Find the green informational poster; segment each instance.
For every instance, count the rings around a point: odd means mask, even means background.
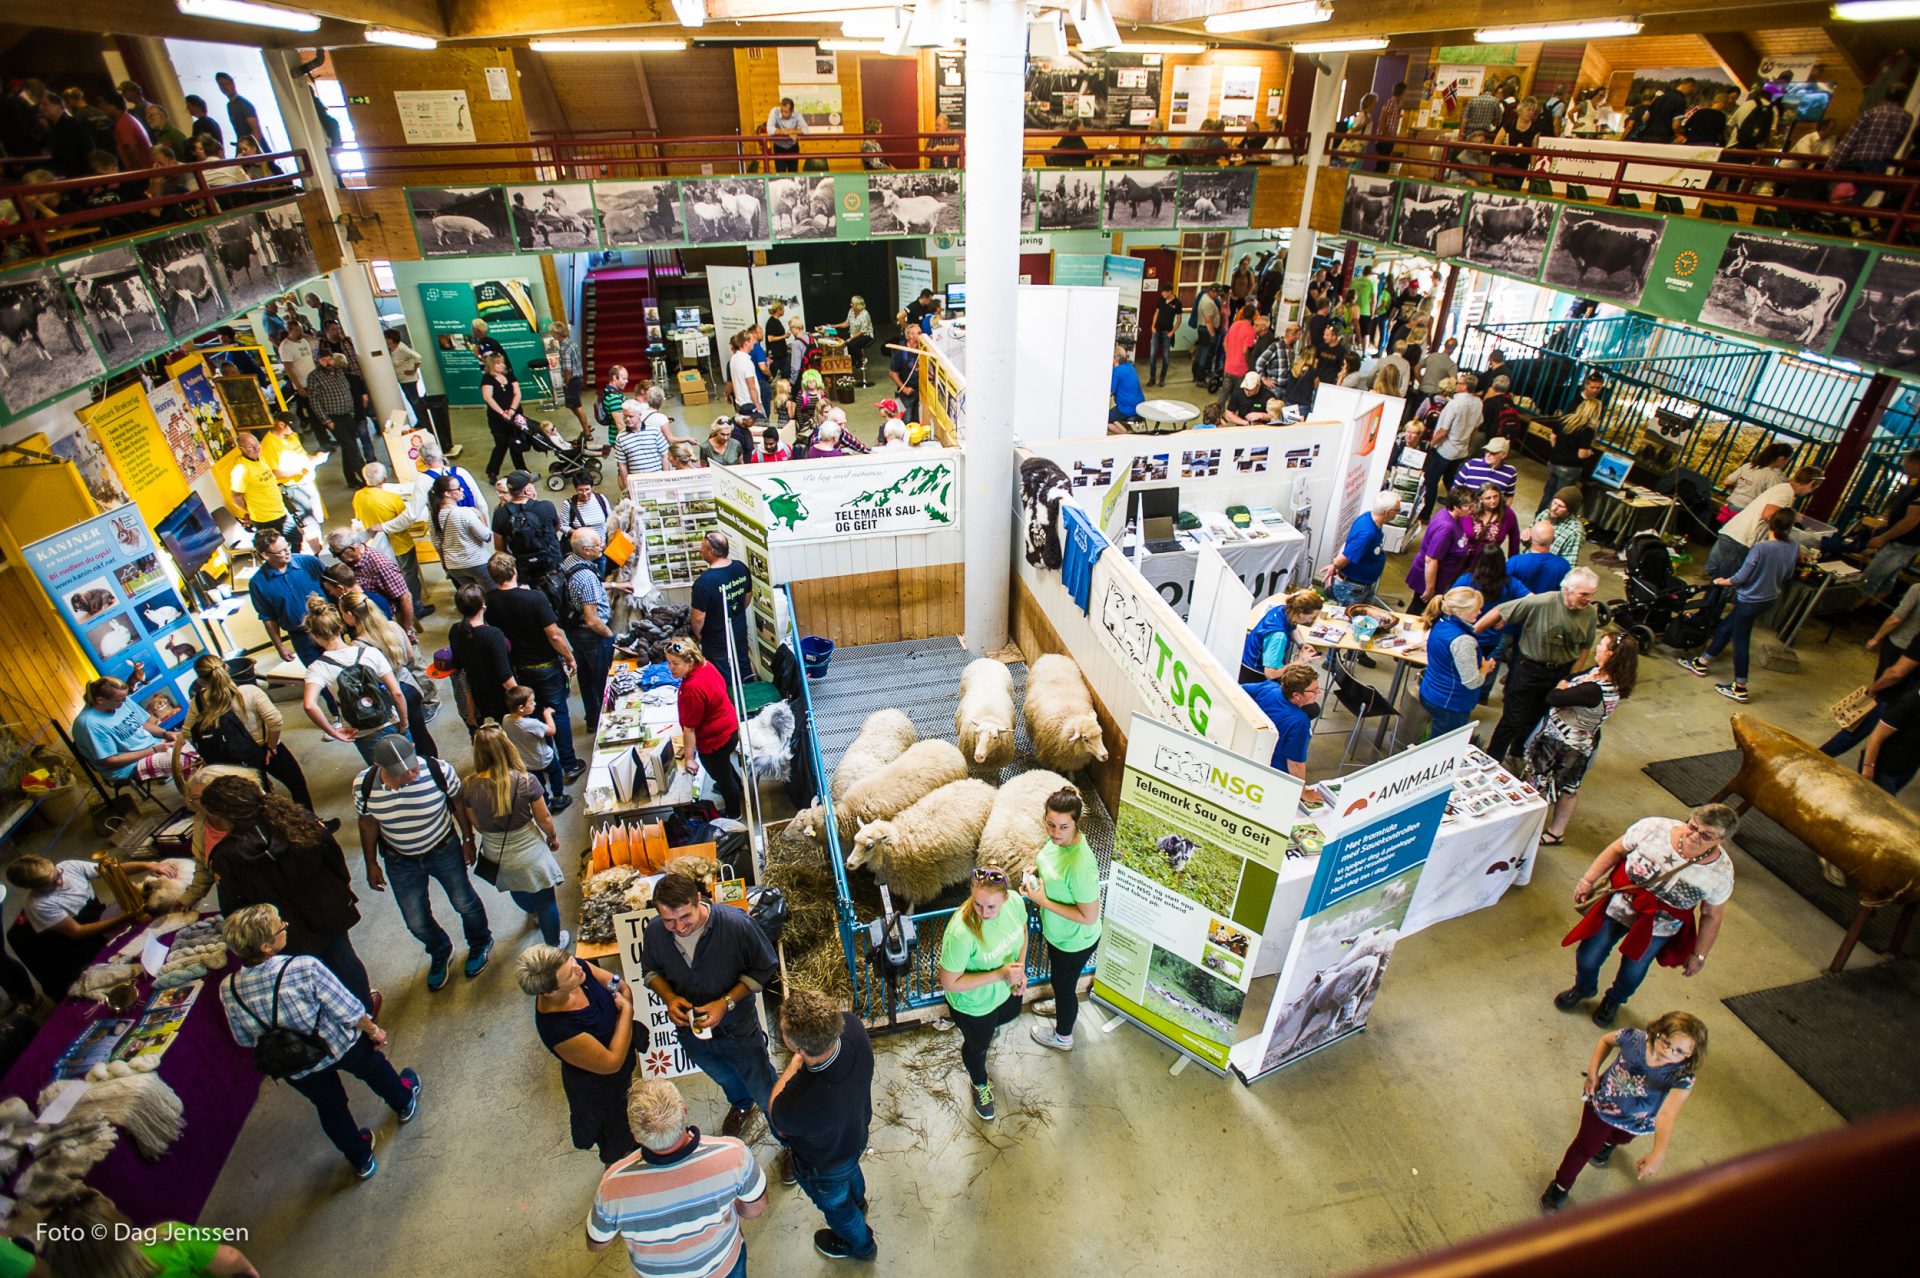
[[[450,404],[475,405],[482,403],[479,388],[481,370],[469,346],[473,320],[482,319],[488,323],[488,336],[501,344],[522,387],[525,400],[547,397],[546,354],[539,335],[537,314],[529,281],[513,279],[466,282],[424,283],[419,286],[422,308]]]
[[[1731,232],[1726,224],[1679,217],[1668,219],[1652,269],[1637,308],[1655,316],[1685,323],[1697,322]]]
[[[870,236],[870,221],[868,211],[868,186],[865,174],[841,174],[833,175],[837,207],[836,211],[835,238],[865,240]]]
[[[1060,286],[1103,286],[1106,282],[1106,256],[1102,254],[1079,254],[1058,253],[1054,255],[1052,284]]]

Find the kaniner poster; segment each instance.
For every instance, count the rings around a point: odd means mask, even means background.
[[[1115,857],[1103,914],[1104,931],[1093,988],[1096,998],[1219,1073],[1227,1067],[1277,880],[1289,849],[1288,829],[1298,809],[1301,782],[1217,746],[1136,714],[1132,720],[1115,837]]]

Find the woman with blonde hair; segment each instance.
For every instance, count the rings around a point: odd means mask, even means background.
[[[987,1054],[997,1028],[1018,1018],[1027,981],[1028,913],[1026,900],[1011,896],[1005,871],[983,865],[972,872],[968,897],[953,915],[944,932],[938,963],[938,980],[962,1039],[961,1056],[972,1086],[974,1113],[989,1122],[996,1116],[993,1088],[986,1067]]]
[[[698,642],[689,636],[669,640],[664,653],[669,672],[679,681],[677,709],[682,736],[682,764],[689,774],[704,768],[717,789],[727,816],[738,818],[743,814],[744,798],[742,783],[731,756],[739,737],[739,720],[721,672],[706,659]]]
[[[596,1148],[603,1165],[611,1166],[637,1149],[626,1114],[626,1102],[637,1055],[649,1045],[650,1033],[632,1014],[633,989],[605,969],[550,945],[533,945],[519,956],[516,980],[524,993],[534,998],[536,1031],[549,1051],[561,1062],[563,1090],[568,1102],[572,1142],[576,1149]]]
[[[556,857],[559,841],[540,780],[529,772],[502,727],[490,722],[482,725],[473,736],[474,771],[463,781],[459,795],[473,819],[478,857],[476,875],[510,896],[517,905],[537,921],[546,944],[565,951],[571,943],[571,935],[562,930],[554,888],[565,879]]]
[[[525,470],[525,459],[515,418],[521,413],[522,394],[520,385],[508,369],[505,354],[483,353],[480,392],[486,408],[488,426],[494,445],[485,470],[491,483],[499,478],[502,459],[510,455],[515,469]]]
[[[356,639],[379,653],[392,669],[399,684],[406,709],[407,730],[416,747],[423,754],[439,757],[437,746],[427,726],[429,711],[426,690],[422,687],[417,670],[421,666],[417,648],[404,630],[384,614],[376,602],[358,588],[346,591],[339,599],[340,612]],[[433,689],[436,703],[438,689]]]
[[[1372,381],[1371,390],[1376,393],[1396,398],[1402,397],[1404,392],[1399,365],[1392,362],[1382,361],[1377,368]]]
[[[375,746],[382,737],[407,731],[409,720],[408,700],[390,662],[377,648],[349,639],[346,625],[339,612],[320,595],[309,596],[306,624],[308,636],[320,650],[314,660],[306,665],[302,708],[315,725],[335,740],[353,742],[367,765],[373,764]],[[342,705],[341,681],[349,677],[359,693]],[[346,673],[364,667],[365,675]],[[377,687],[368,686],[368,674]]]
[[[1288,592],[1281,604],[1269,609],[1250,630],[1244,643],[1238,682],[1244,685],[1256,684],[1262,680],[1277,677],[1281,669],[1291,661],[1303,659],[1295,633],[1297,628],[1310,627],[1318,621],[1324,605],[1321,595],[1310,587]]]
[[[1485,602],[1481,592],[1470,587],[1455,587],[1429,601],[1423,620],[1428,627],[1427,665],[1419,686],[1419,700],[1431,718],[1430,735],[1438,736],[1471,722],[1482,686],[1498,664],[1492,656],[1482,659],[1473,623],[1478,619]]]
[[[177,787],[187,793],[185,756],[189,742],[203,763],[241,765],[260,772],[263,789],[268,775],[284,784],[296,805],[312,809],[311,793],[298,760],[281,743],[284,718],[257,684],[235,685],[225,661],[213,653],[203,653],[192,663],[195,679],[183,724],[173,744],[172,767]]]

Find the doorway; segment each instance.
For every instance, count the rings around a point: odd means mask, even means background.
[[[918,102],[918,65],[915,59],[866,57],[859,61],[861,111],[866,119],[848,122],[849,132],[858,133],[864,130],[865,120],[878,120],[883,134],[916,135],[919,131]],[[917,143],[910,135],[884,139],[881,146],[888,151],[918,151]],[[903,156],[889,159],[888,168],[918,167]]]
[[[1145,262],[1140,308],[1139,331],[1135,358],[1140,361],[1146,361],[1150,358],[1154,318],[1161,302],[1159,290],[1162,283],[1176,281],[1177,255],[1170,247],[1132,248],[1128,254]]]

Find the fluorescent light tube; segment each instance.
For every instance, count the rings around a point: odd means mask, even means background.
[[[686,40],[668,39],[643,40],[639,39],[583,39],[573,40],[551,39],[530,40],[529,48],[541,53],[599,53],[684,51],[687,47]]]
[[[377,28],[367,28],[363,33],[363,38],[369,43],[420,50],[431,50],[437,48],[437,40],[429,37],[413,33]]]
[[[1319,0],[1297,0],[1297,2],[1210,16],[1205,21],[1205,29],[1212,33],[1231,33],[1261,30],[1328,21],[1333,15],[1333,9]]]
[[[299,32],[313,32],[321,26],[321,19],[313,14],[249,3],[244,0],[176,0],[177,10],[184,15]]]
[[[1389,43],[1388,39],[1381,37],[1373,37],[1311,42],[1296,42],[1291,46],[1295,53],[1324,53],[1379,50],[1387,47]]]
[[[1589,22],[1485,29],[1475,31],[1475,42],[1498,44],[1543,41],[1589,39],[1631,36],[1639,33],[1643,27],[1639,21],[1630,19],[1610,19]]]
[[[1920,18],[1920,0],[1849,0],[1832,6],[1832,16],[1836,19],[1859,22],[1868,22]]]

